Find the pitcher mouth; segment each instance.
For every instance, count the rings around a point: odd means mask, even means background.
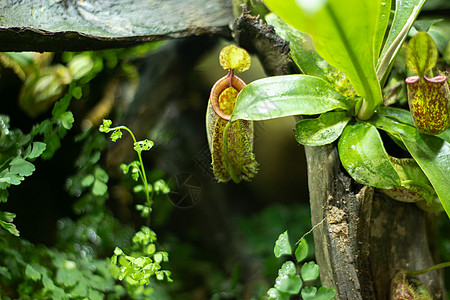
[[[221,118],[227,121],[229,121],[231,117],[231,114],[227,114],[220,109],[219,102],[219,96],[226,88],[231,87],[235,88],[239,92],[246,86],[245,82],[231,72],[225,76],[221,78],[216,82],[211,90],[210,97],[210,102],[213,109],[216,114]]]
[[[425,80],[431,83],[442,83],[446,81],[448,77],[441,75],[440,76],[436,76],[432,78],[431,78],[424,76],[423,77]],[[410,76],[405,79],[405,82],[408,84],[412,84],[416,83],[420,81],[420,76]]]

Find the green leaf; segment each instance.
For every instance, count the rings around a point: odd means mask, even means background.
[[[112,126],[112,121],[107,119],[103,119],[103,122],[101,126],[100,124],[99,131],[101,132],[108,133],[110,129],[111,124]]]
[[[281,276],[292,276],[296,275],[296,268],[295,264],[291,261],[286,261],[281,267],[278,271],[278,275]]]
[[[83,187],[87,187],[93,184],[95,179],[94,175],[90,174],[86,176],[82,179],[81,184]]]
[[[301,294],[303,300],[315,300],[316,298],[317,288],[313,286],[307,286],[302,289]]]
[[[285,293],[275,288],[270,288],[267,293],[268,299],[283,300],[288,300],[290,299],[290,295],[287,293]]]
[[[441,22],[445,20],[442,18],[438,18],[440,19],[426,19],[416,20],[413,25],[416,30],[419,31],[425,31],[423,32],[429,31],[430,27],[433,25]]]
[[[407,36],[408,33],[421,8],[426,0],[396,0],[395,6],[396,8],[394,16],[387,39],[383,47],[377,66],[377,74],[379,79],[383,78],[383,82],[387,75],[387,71],[394,61],[397,54]]]
[[[168,194],[170,192],[170,188],[166,182],[162,179],[158,179],[160,180],[155,181],[153,185],[154,187],[155,192],[159,193],[162,192],[164,194]]]
[[[253,82],[246,86],[238,95],[236,102],[236,106],[231,117],[231,122],[239,119],[254,120],[263,120],[294,115],[314,115],[337,109],[346,110],[353,110],[355,103],[346,99],[334,90],[332,86],[325,81],[316,77],[304,75],[288,75],[286,76],[280,76],[264,78]]]
[[[89,299],[92,300],[103,300],[105,298],[103,294],[102,294],[98,291],[95,290],[91,288],[90,290],[89,288]]]
[[[19,232],[14,224],[11,223],[14,219],[17,216],[13,213],[0,211],[0,224],[1,226],[12,234],[16,236],[19,236]]]
[[[0,203],[4,202],[3,203],[7,202],[7,201],[9,194],[7,189],[3,189],[5,190],[0,190]]]
[[[387,27],[388,27],[392,2],[391,0],[387,1],[379,1],[379,6],[378,15],[375,34],[375,38],[374,49],[376,57],[377,60],[380,53],[383,45],[383,41],[385,37]]]
[[[20,234],[20,232],[19,232],[14,224],[0,220],[0,225],[6,230],[15,236],[19,236]]]
[[[398,108],[388,107],[381,107],[377,110],[377,114],[390,118],[394,119],[403,123],[408,124],[414,127],[414,123],[411,114],[408,110]]]
[[[319,146],[331,143],[338,139],[351,117],[345,112],[330,111],[332,112],[327,112],[314,119],[306,119],[299,121],[296,125],[296,130],[295,139],[301,144],[311,146]]]
[[[301,269],[301,275],[304,281],[311,281],[316,280],[319,276],[319,266],[314,262],[313,261],[303,264],[302,268]]]
[[[302,289],[301,293],[303,300],[331,300],[335,298],[336,293],[334,289],[325,287],[320,287],[318,291],[316,287],[314,287],[309,286]]]
[[[290,54],[294,61],[302,72],[303,74],[316,76],[327,80],[327,73],[330,67],[326,61],[321,57],[318,54],[315,50],[311,37],[307,34],[301,32],[286,23],[276,15],[272,13],[270,13],[265,16],[266,22],[274,27],[277,34],[289,42]]]
[[[338,144],[339,154],[342,163],[346,170],[354,179],[360,183],[380,188],[389,189],[400,185],[400,178],[391,164],[385,150],[380,136],[378,130],[373,126],[364,122],[359,122],[353,125],[347,125],[342,134]]]
[[[66,111],[60,115],[60,120],[62,125],[65,129],[69,130],[71,129],[73,125],[74,119],[72,112],[68,111]]]
[[[291,255],[292,253],[292,251],[289,240],[288,233],[286,230],[284,233],[280,234],[275,244],[274,251],[275,257],[277,257],[277,258],[283,255]]]
[[[32,279],[30,280],[36,281],[41,279],[41,274],[29,264],[27,264],[25,272],[26,277]]]
[[[122,137],[122,133],[120,129],[115,129],[117,130],[114,130],[110,137],[113,142],[115,142]]]
[[[288,261],[283,264],[278,273],[278,277],[276,279],[275,285],[274,287],[278,290],[285,293],[292,294],[298,294],[303,284],[301,279],[299,275],[296,275],[296,268],[294,262]]]
[[[55,119],[59,119],[62,114],[66,111],[70,103],[71,97],[72,97],[71,93],[72,87],[73,89],[73,84],[70,85],[69,93],[66,94],[60,101],[56,102],[54,106],[52,111],[52,115]]]
[[[158,252],[154,254],[153,258],[156,263],[161,263],[163,259],[163,255],[160,253]]]
[[[101,196],[105,194],[106,193],[108,189],[107,185],[103,182],[97,179],[94,182],[92,190],[93,194],[97,196]]]
[[[438,52],[437,47],[432,37],[426,32],[419,32],[409,41],[408,48],[406,56],[407,62],[407,66],[412,72],[421,76],[425,75],[436,65],[438,56]]]
[[[99,167],[97,167],[94,172],[94,174],[95,178],[105,183],[109,180],[109,177],[106,171],[103,169]]]
[[[82,88],[79,86],[75,87],[72,91],[72,96],[77,99],[80,99],[82,95]]]
[[[321,287],[320,287],[316,295],[316,300],[333,300],[336,294],[335,290],[332,288],[328,288],[323,286]]]
[[[16,216],[16,214],[8,212],[4,212],[0,211],[0,219],[5,221],[8,222],[12,222]]]
[[[305,239],[301,239],[295,251],[295,255],[297,262],[301,262],[302,261],[307,257],[308,253],[308,245]]]
[[[35,166],[31,163],[21,158],[17,157],[18,158],[13,159],[11,163],[10,164],[10,172],[14,174],[16,174],[20,176],[30,176],[35,170]]]
[[[116,247],[114,251],[114,255],[122,255],[123,253],[122,249],[121,249],[117,247]]]
[[[68,270],[64,268],[60,268],[57,270],[56,277],[56,282],[66,287],[71,287],[76,285],[79,280],[80,282],[83,278],[83,276],[81,275],[79,270]]]
[[[15,185],[19,185],[24,178],[24,177],[11,172],[6,172],[6,169],[5,172],[2,172],[2,175],[0,179],[0,182],[4,182]]]
[[[44,289],[47,290],[51,291],[55,290],[56,286],[55,286],[53,281],[46,275],[43,275],[43,279],[42,279],[43,281]]]
[[[139,153],[140,153],[143,151],[147,151],[151,149],[153,147],[154,143],[154,142],[147,139],[140,141],[134,143],[134,150]]]
[[[46,148],[46,144],[42,142],[33,142],[32,146],[32,150],[30,154],[29,153],[28,158],[32,158],[31,159],[39,157],[45,150]]]
[[[370,121],[376,126],[400,137],[406,147],[430,181],[436,192],[446,213],[450,218],[450,143],[437,137],[420,133],[415,127],[398,122],[395,120],[381,116],[377,116]]]
[[[362,107],[363,113],[359,117],[363,119],[368,119],[376,108],[382,101],[381,89],[375,71],[375,64],[378,54],[375,50],[375,38],[377,29],[381,29],[378,12],[381,6],[382,0],[374,1],[346,0],[348,1],[332,0],[318,2],[313,9],[307,5],[316,2],[290,0],[286,1],[270,0],[264,0],[269,9],[295,28],[311,35],[316,50],[320,56],[347,76],[357,93],[365,99]]]

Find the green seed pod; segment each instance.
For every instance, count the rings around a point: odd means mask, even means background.
[[[230,74],[218,80],[212,89],[206,115],[206,125],[208,141],[212,157],[212,166],[215,177],[220,182],[226,182],[231,179],[237,183],[243,180],[250,180],[257,172],[258,164],[253,153],[253,122],[244,120],[239,120],[232,123],[229,122],[230,114],[234,108],[234,104],[237,93],[246,85],[243,81],[230,73]]]
[[[441,133],[449,127],[450,123],[450,90],[445,76],[438,76],[431,78],[415,76],[411,76],[406,79],[408,94],[408,100],[409,106],[415,125],[419,131],[427,134],[434,135]]]

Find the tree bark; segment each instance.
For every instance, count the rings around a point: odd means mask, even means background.
[[[426,215],[413,204],[402,203],[389,198],[371,187],[360,185],[352,180],[342,168],[336,144],[317,147],[305,147],[308,170],[308,182],[310,193],[310,202],[313,226],[317,225],[314,230],[314,236],[317,262],[320,268],[320,275],[323,285],[336,289],[336,299],[388,299],[391,281],[397,271],[403,269],[414,270],[426,268],[435,264],[429,245]],[[245,14],[234,22],[234,37],[239,45],[256,54],[261,60],[268,75],[281,75],[295,73],[296,68],[288,56],[289,44],[276,35],[271,26],[258,24],[254,17]],[[427,287],[435,299],[443,299],[445,291],[441,272],[436,271],[417,277]]]

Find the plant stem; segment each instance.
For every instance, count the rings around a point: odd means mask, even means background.
[[[137,151],[136,151],[138,156],[141,170],[140,169],[141,179],[144,185],[147,204],[151,210],[152,201],[151,200],[153,197],[153,192],[152,190],[152,195],[150,198],[150,191],[146,176],[146,174],[141,154],[141,152]],[[133,143],[136,145],[137,141],[132,131],[127,127],[122,125],[123,126],[119,126],[112,128],[110,128],[108,132],[110,132],[118,129],[120,130],[122,129],[127,131],[131,136],[133,140]],[[148,217],[148,224],[150,221],[150,217]]]
[[[420,270],[405,270],[403,271],[406,275],[411,276],[415,276],[427,273],[433,271],[443,268],[448,267],[450,267],[450,262],[445,262]]]

